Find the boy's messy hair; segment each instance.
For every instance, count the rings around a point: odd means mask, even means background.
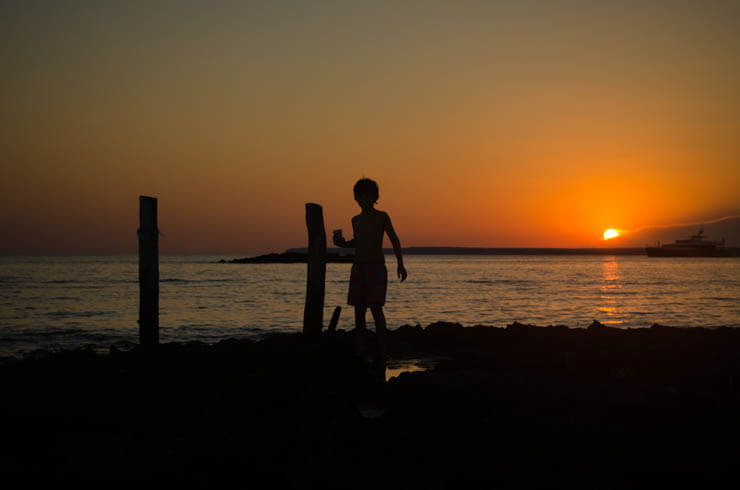
[[[358,180],[354,186],[354,193],[355,197],[361,194],[365,193],[369,194],[374,197],[375,201],[377,201],[379,197],[379,191],[378,184],[374,180],[367,178],[363,178]]]

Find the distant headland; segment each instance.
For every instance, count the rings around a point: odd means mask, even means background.
[[[642,255],[646,254],[644,247],[636,248],[491,248],[469,247],[408,247],[403,249],[404,255]],[[273,253],[252,257],[247,257],[228,260],[222,259],[218,263],[305,263],[307,259],[307,248],[291,248],[282,253]],[[354,249],[328,248],[327,253],[327,263],[349,263],[353,261],[354,255]],[[394,253],[392,249],[386,248],[383,253],[390,255]]]
[[[304,248],[302,252],[295,249],[290,249],[283,253],[273,253],[252,257],[247,257],[228,260],[221,259],[218,263],[233,263],[237,264],[254,263],[306,263],[308,256]],[[327,263],[351,263],[354,258],[353,252],[342,254],[327,251]]]

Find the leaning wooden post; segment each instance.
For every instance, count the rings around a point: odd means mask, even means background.
[[[323,324],[323,316],[325,289],[326,257],[326,236],[322,211],[322,206],[308,202],[305,206],[306,212],[306,223],[308,230],[307,284],[306,303],[305,302],[303,333],[308,336],[315,337],[320,334]]]
[[[159,299],[158,243],[157,208],[157,199],[152,197],[139,196],[140,212],[140,223],[138,232],[139,260],[139,284],[140,292],[139,315],[139,331],[140,345],[148,347],[157,345],[159,341],[158,321]]]
[[[335,333],[336,329],[342,309],[341,306],[337,306],[334,311],[331,318],[328,328],[328,333],[331,334]]]

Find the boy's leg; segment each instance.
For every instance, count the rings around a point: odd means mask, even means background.
[[[376,332],[379,350],[379,357],[384,362],[387,351],[386,321],[383,310],[381,305],[370,306],[376,327]]]
[[[365,320],[367,307],[363,305],[355,305],[355,331],[358,355],[363,356],[367,350],[366,343],[366,322]]]

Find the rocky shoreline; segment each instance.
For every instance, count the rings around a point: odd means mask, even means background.
[[[106,356],[87,349],[37,354],[2,365],[5,474],[30,484],[39,481],[120,486],[149,482],[202,486],[235,481],[245,486],[262,482],[280,488],[470,487],[476,485],[524,488],[562,483],[582,487],[612,488],[694,482],[711,485],[733,476],[740,437],[740,329],[669,328],[615,329],[594,322],[589,328],[539,327],[515,323],[505,328],[438,323],[424,327],[407,325],[389,332],[392,359],[438,358],[432,370],[403,373],[389,380],[354,357],[354,333],[340,330],[312,340],[297,334],[274,334],[257,341],[228,339],[211,346],[199,343],[161,344],[155,352],[113,349]]]

